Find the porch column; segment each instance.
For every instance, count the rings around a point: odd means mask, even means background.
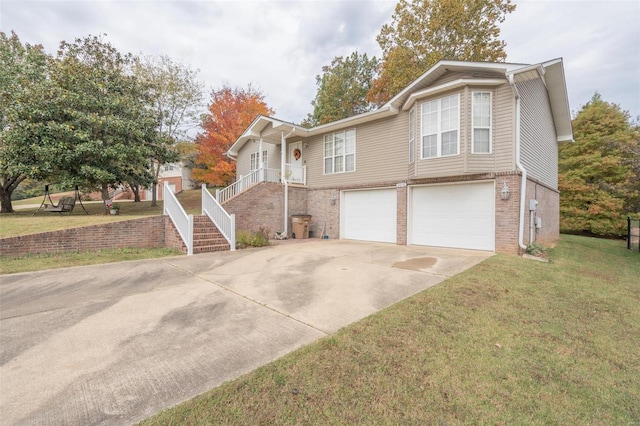
[[[259,179],[260,181],[264,181],[267,179],[265,178],[266,174],[264,169],[263,148],[263,139],[261,135],[259,142],[259,165],[258,169],[260,170],[259,174],[260,174]]]
[[[281,134],[281,178],[283,183],[284,193],[284,219],[283,217],[284,226],[283,227],[285,235],[288,235],[288,184],[285,172],[286,170],[286,141],[284,131]]]

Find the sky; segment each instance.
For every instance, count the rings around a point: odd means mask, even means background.
[[[380,58],[381,52],[376,38],[383,24],[391,22],[396,0],[155,0],[0,0],[0,32],[16,31],[22,42],[42,44],[48,53],[55,54],[61,40],[69,41],[89,35],[107,34],[106,40],[121,52],[145,55],[167,55],[173,60],[197,69],[206,91],[202,108],[204,113],[212,89],[219,89],[224,85],[247,88],[248,83],[262,92],[268,105],[279,119],[299,123],[312,111],[311,101],[317,92],[316,78],[335,56],[348,56],[355,51]],[[516,11],[508,15],[501,27],[500,38],[506,41],[507,62],[531,64],[563,57],[570,107],[573,115],[598,92],[605,101],[616,103],[634,118],[640,116],[640,1],[515,0]]]

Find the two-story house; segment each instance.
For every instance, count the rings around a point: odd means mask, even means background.
[[[448,61],[439,62],[384,105],[373,111],[309,129],[271,117],[258,116],[232,146],[227,154],[235,159],[238,182],[217,194],[226,211],[236,214],[237,229],[291,233],[290,215],[310,214],[312,237],[321,237],[519,253],[531,240],[553,245],[559,235],[558,145],[573,139],[563,63],[561,58],[533,65]]]

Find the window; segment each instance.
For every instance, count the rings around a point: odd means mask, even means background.
[[[491,92],[472,92],[472,153],[491,153]]]
[[[459,96],[458,94],[423,103],[421,106],[422,110],[422,116],[421,135],[422,139],[421,154],[421,159],[455,155],[459,154]]]
[[[166,163],[163,168],[165,172],[169,171],[173,171],[175,169],[175,165],[172,163]]]
[[[413,163],[415,155],[415,108],[410,111],[409,116],[409,163]]]
[[[324,136],[324,173],[329,174],[347,172],[351,172],[355,170],[355,128],[347,131],[338,132]]]
[[[250,165],[250,171],[252,172],[259,169],[260,167],[260,163],[259,152],[256,152],[251,154]],[[264,150],[263,153],[263,167],[266,168],[268,163],[267,160],[268,159],[266,150]]]

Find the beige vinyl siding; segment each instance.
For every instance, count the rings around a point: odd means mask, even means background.
[[[480,78],[484,79],[491,78],[505,78],[504,73],[494,72],[486,71],[488,72],[470,71],[465,72],[448,72],[439,78],[434,82],[429,85],[433,87],[444,84],[461,79],[467,79]]]
[[[462,90],[455,90],[418,100],[417,103],[417,137],[416,176],[417,178],[436,177],[459,175],[464,173],[465,165],[465,151],[467,150],[466,141],[468,137],[468,132],[466,124],[469,120],[470,112],[469,102],[466,95],[467,89]],[[459,94],[459,104],[460,118],[459,125],[460,151],[459,155],[450,156],[425,159],[421,159],[422,133],[422,121],[421,104],[426,101],[447,97],[455,94]]]
[[[521,162],[526,169],[530,177],[537,179],[554,189],[558,188],[558,150],[555,129],[547,92],[543,81],[539,78],[515,82],[520,94],[521,102]]]
[[[514,106],[513,95],[510,86],[506,83],[495,88],[479,87],[469,87],[466,94],[466,105],[465,116],[469,119],[464,123],[466,131],[465,147],[466,145],[467,166],[465,172],[470,173],[476,173],[510,171],[515,169],[514,153],[515,149],[514,140]],[[492,93],[492,141],[491,154],[473,154],[471,142],[472,93],[476,91]]]
[[[408,127],[409,115],[408,111],[402,111],[399,115],[374,121],[366,124],[354,127],[347,127],[343,130],[355,129],[356,133],[355,164],[355,171],[331,174],[324,174],[324,149],[323,134],[306,140],[308,145],[304,153],[304,158],[307,168],[307,186],[312,187],[338,186],[343,187],[356,186],[369,183],[403,181],[407,178],[408,155],[407,151],[408,141]]]
[[[259,141],[250,141],[244,145],[238,154],[236,169],[236,174],[237,178],[248,175],[250,172],[251,163],[250,165],[251,154],[259,152]],[[267,163],[265,167],[273,169],[280,169],[280,159],[281,151],[279,145],[263,142],[262,146],[263,151],[267,151]]]

